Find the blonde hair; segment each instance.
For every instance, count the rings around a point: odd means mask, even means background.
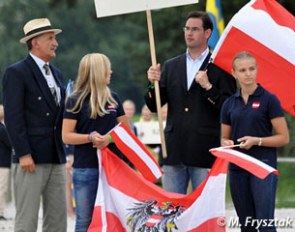
[[[81,111],[83,103],[88,96],[90,96],[89,102],[90,110],[90,119],[96,119],[98,115],[101,117],[108,113],[105,109],[106,103],[113,104],[117,106],[119,105],[112,96],[111,92],[109,88],[107,79],[110,74],[111,70],[111,65],[110,61],[106,55],[98,53],[92,53],[84,56],[81,60],[79,66],[78,76],[76,86],[72,96],[77,96],[77,100],[75,104],[72,109],[68,109],[67,112],[77,113]]]
[[[232,66],[232,70],[235,70],[235,65],[237,60],[242,59],[254,59],[256,64],[256,59],[251,53],[244,51],[241,52],[235,55],[234,59],[233,57]]]

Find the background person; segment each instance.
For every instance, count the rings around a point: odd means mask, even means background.
[[[98,184],[98,177],[99,173],[98,166],[97,149],[101,149],[107,146],[117,154],[115,144],[110,144],[111,138],[106,134],[120,122],[127,123],[122,104],[117,94],[111,91],[108,86],[111,80],[111,63],[106,55],[98,53],[92,53],[84,56],[80,62],[76,87],[73,93],[67,100],[64,115],[62,134],[64,143],[75,145],[73,169],[73,180],[76,205],[76,221],[75,232],[86,232],[91,222],[94,207]]]
[[[135,125],[133,120],[135,112],[136,112],[136,106],[134,102],[132,100],[128,99],[123,102],[123,107],[128,123],[129,129],[137,136],[138,136],[137,129]]]
[[[75,202],[73,194],[73,190],[72,173],[72,168],[74,156],[74,145],[65,144],[66,156],[67,161],[66,164],[66,171],[67,175],[66,190],[67,206],[67,210],[68,216],[69,216],[74,219],[76,217],[75,208]]]
[[[187,194],[187,188],[190,180],[194,189],[205,179],[214,161],[214,157],[209,153],[209,149],[220,145],[220,131],[219,116],[221,107],[225,99],[234,93],[236,89],[236,84],[233,77],[209,62],[211,55],[208,46],[208,40],[212,33],[213,28],[213,24],[210,18],[206,12],[193,12],[188,14],[184,29],[184,36],[187,48],[186,52],[165,62],[161,73],[159,64],[155,67],[150,67],[148,71],[148,79],[150,83],[147,93],[145,95],[145,101],[151,111],[156,113],[156,103],[154,86],[153,84],[155,80],[159,81],[161,101],[161,106],[167,103],[168,109],[165,131],[165,135],[167,150],[167,158],[163,160],[163,186],[166,191]]]
[[[10,186],[9,180],[9,176],[12,158],[12,148],[10,140],[9,140],[5,125],[4,124],[4,112],[3,105],[0,105],[0,220],[7,220],[4,215],[6,204],[7,195],[8,189]]]
[[[221,142],[222,146],[227,146],[235,144],[240,144],[238,150],[251,156],[277,169],[277,162],[276,147],[287,145],[289,142],[289,135],[286,121],[279,101],[276,96],[267,91],[260,85],[256,83],[257,73],[258,70],[256,60],[250,53],[245,52],[241,52],[234,57],[232,65],[232,74],[238,81],[240,85],[240,90],[227,100],[224,103],[221,113]],[[263,231],[272,232],[276,231],[274,224],[269,224],[274,217],[275,201],[275,197],[277,185],[277,175],[271,174],[263,180],[257,177],[233,164],[230,164],[230,189],[233,201],[241,226],[241,231],[247,232],[258,231]],[[255,219],[267,221],[266,225],[261,225],[257,230],[257,223],[254,222]]]
[[[154,121],[154,114],[151,112],[146,104],[144,104],[141,109],[141,113],[138,122],[135,123],[137,130],[138,136],[140,140],[143,140],[144,135],[145,137],[144,128],[144,124],[142,124],[146,122],[150,122]]]
[[[166,125],[167,116],[168,112],[168,107],[167,103],[161,107],[161,115],[163,122],[164,125]],[[163,154],[161,144],[158,144],[158,145],[155,151],[157,152],[158,156],[157,160],[161,167],[163,164]]]
[[[142,107],[140,116],[139,121],[140,122],[147,122],[154,121],[154,115],[150,110],[146,104],[145,103]]]
[[[25,36],[19,41],[27,45],[30,54],[24,59],[8,67],[4,73],[3,82],[5,124],[15,152],[13,159],[15,165],[13,173],[16,213],[14,231],[18,232],[22,231],[31,232],[37,231],[38,221],[38,215],[41,196],[43,207],[43,231],[53,231],[66,232],[67,228],[66,199],[65,191],[66,181],[66,173],[65,164],[66,160],[64,148],[61,137],[62,114],[64,106],[65,91],[61,72],[49,63],[56,55],[56,50],[58,46],[56,35],[62,30],[52,28],[50,21],[46,18],[38,18],[30,21],[25,24],[24,29]]]

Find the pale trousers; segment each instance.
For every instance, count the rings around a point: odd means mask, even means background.
[[[40,205],[42,201],[43,215],[43,225],[42,232],[66,232],[67,230],[66,192],[66,171],[65,164],[36,164],[36,171],[32,173],[23,171],[17,163],[13,167],[14,188],[16,211],[14,232],[36,232],[38,225],[38,217]]]
[[[0,216],[4,216],[4,212],[6,204],[6,199],[9,183],[9,172],[10,168],[2,167],[0,169]]]

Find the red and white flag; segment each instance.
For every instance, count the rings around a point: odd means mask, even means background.
[[[294,50],[295,32],[295,17],[285,9],[275,0],[252,0],[241,9],[231,20],[228,24],[212,54],[213,63],[231,74],[231,66],[233,58],[236,54],[242,51],[247,51],[254,55],[258,63],[258,77],[257,81],[264,87],[274,94],[279,98],[284,110],[295,117],[295,92],[293,88],[295,85],[295,54]]]
[[[140,231],[144,232],[153,231],[190,231],[225,232],[224,224],[218,225],[224,221],[225,211],[225,187],[227,167],[227,161],[219,159],[204,183],[190,195],[185,195],[167,192],[144,178],[123,162],[108,149],[103,149],[101,156],[98,160],[102,160],[102,168],[100,169],[98,189],[92,222],[87,232],[111,232]]]
[[[225,198],[226,178],[228,166],[228,160],[242,166],[244,161],[248,166],[252,166],[249,170],[255,174],[260,175],[262,169],[265,169],[268,174],[273,171],[266,165],[262,165],[258,162],[252,162],[252,160],[245,161],[243,155],[237,159],[231,153],[229,148],[224,151],[219,149],[214,149],[214,154],[218,156],[221,154],[222,158],[217,158],[211,170],[206,179],[195,191],[188,195],[179,194],[167,192],[144,178],[126,164],[109,150],[106,148],[102,150],[102,155],[98,150],[99,162],[99,182],[92,222],[87,232],[124,232],[139,231],[146,232],[150,231],[193,232],[226,232],[225,211]],[[223,156],[226,151],[228,151],[227,155]]]
[[[158,163],[142,142],[135,136],[125,124],[121,123],[113,129],[110,133],[116,145],[123,154],[129,159],[145,178],[153,182],[157,180],[162,176],[163,172],[160,167]]]
[[[264,163],[263,162],[243,153],[232,149],[220,147],[219,148],[215,148],[210,150],[211,153],[217,157],[227,160],[254,174],[258,177],[262,179],[263,179],[271,173],[278,175],[278,171],[272,167]]]

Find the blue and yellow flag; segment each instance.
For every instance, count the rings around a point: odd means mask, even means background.
[[[213,21],[214,27],[213,31],[208,43],[210,48],[213,49],[216,45],[218,40],[224,29],[224,22],[223,18],[221,5],[220,0],[207,0],[206,5],[206,11],[209,15],[212,21]]]
[[[69,79],[66,87],[66,97],[67,97],[73,92],[72,81],[73,80]]]

